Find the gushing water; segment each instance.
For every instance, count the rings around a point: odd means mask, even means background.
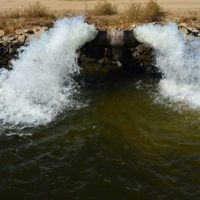
[[[164,26],[156,25],[154,26],[151,24],[140,26],[134,29],[134,34],[139,41],[149,43],[155,50],[156,58],[155,63],[156,65],[164,75],[164,78],[160,82],[160,90],[161,94],[165,97],[169,97],[175,102],[181,102],[184,104],[194,108],[200,107],[200,39],[192,37],[186,37],[178,28],[175,24],[171,23]]]
[[[62,110],[78,107],[79,105],[72,97],[77,91],[77,85],[73,78],[75,74],[79,73],[80,69],[77,63],[77,55],[76,50],[85,43],[93,39],[96,35],[97,31],[93,25],[89,25],[85,23],[83,17],[77,17],[75,18],[58,20],[50,31],[45,33],[38,39],[32,40],[28,46],[22,48],[23,53],[20,53],[18,60],[12,60],[13,71],[2,70],[0,77],[0,119],[1,127],[7,124],[16,125],[31,126],[44,125],[52,121]]]

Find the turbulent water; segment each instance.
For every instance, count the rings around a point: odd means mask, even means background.
[[[5,70],[1,71],[0,80],[0,117],[1,127],[9,124],[26,126],[45,125],[54,119],[59,113],[65,109],[79,106],[77,101],[73,101],[73,94],[77,92],[77,84],[73,79],[73,75],[79,73],[80,69],[77,63],[77,55],[76,50],[86,42],[91,40],[96,36],[97,31],[93,25],[89,25],[85,23],[83,17],[78,17],[71,19],[66,19],[58,20],[50,31],[45,33],[38,39],[32,40],[28,46],[22,48],[23,52],[19,56],[19,60],[12,60],[13,71],[9,71]]]
[[[77,63],[77,55],[76,50],[86,42],[91,40],[96,36],[97,31],[93,25],[89,25],[85,23],[83,17],[75,17],[77,18],[58,20],[50,31],[45,33],[38,39],[32,40],[28,46],[21,48],[22,52],[19,56],[19,59],[11,61],[13,67],[13,71],[3,70],[0,71],[0,119],[1,127],[8,125],[33,126],[44,125],[54,120],[57,115],[66,109],[70,109],[80,107],[80,103],[73,99],[73,95],[79,92],[77,83],[73,80],[73,76],[79,72],[80,68]],[[181,102],[195,108],[200,106],[200,40],[196,38],[189,37],[185,37],[175,24],[171,23],[164,26],[148,24],[148,25],[139,26],[133,30],[134,34],[139,41],[149,43],[155,50],[155,63],[164,76],[159,85],[159,94],[157,94],[157,99],[160,95],[163,97],[170,97],[172,102]]]
[[[164,26],[148,24],[148,25],[139,26],[134,29],[134,34],[139,41],[145,42],[151,45],[155,50],[155,62],[156,66],[160,69],[164,76],[159,85],[160,86],[159,90],[161,95],[165,97],[170,97],[171,101],[180,103],[189,107],[194,108],[200,107],[200,39],[193,37],[185,37],[183,33],[179,31],[177,25],[170,23]]]

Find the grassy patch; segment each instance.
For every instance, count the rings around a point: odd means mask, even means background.
[[[53,18],[55,17],[53,13],[44,5],[42,4],[38,1],[33,1],[35,2],[28,4],[30,5],[23,7],[25,8],[20,9],[12,10],[1,13],[0,14],[0,19],[17,18],[23,17],[28,18],[33,18],[37,17],[42,18]]]
[[[164,16],[164,12],[162,7],[155,1],[157,0],[150,0],[145,4],[144,13],[144,18],[145,20],[156,21],[160,20],[160,18]]]
[[[200,17],[200,12],[196,11],[190,11],[186,13],[185,14],[185,15],[180,17],[179,23],[180,22],[186,22],[186,23],[194,21],[198,21]]]
[[[142,4],[140,3],[131,3],[127,8],[124,13],[121,14],[120,18],[124,21],[132,21],[136,22],[144,20],[143,19],[143,11]]]
[[[27,17],[32,17],[30,18],[37,17],[45,18],[48,17],[54,17],[54,14],[47,8],[49,7],[47,7],[39,2],[40,1],[35,1],[37,2],[34,2],[28,5],[29,6],[25,8],[24,11],[24,16]]]
[[[145,4],[137,3],[131,3],[127,8],[124,13],[121,14],[120,18],[125,22],[146,22],[159,21],[164,16],[164,12],[162,7],[155,1],[157,0],[148,0]]]
[[[11,10],[0,13],[0,29],[4,30],[5,34],[10,34],[15,33],[15,30],[20,29],[18,28],[25,27],[31,25],[42,25],[51,26],[52,22],[55,18],[54,14],[46,6],[42,4],[38,1],[35,1],[20,9]]]
[[[117,12],[117,8],[116,4],[112,4],[112,3],[106,0],[102,1],[98,1],[98,2],[95,6],[93,10],[88,13],[91,15],[109,15],[116,14]]]

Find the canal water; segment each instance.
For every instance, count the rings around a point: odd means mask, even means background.
[[[0,86],[0,125],[0,199],[63,199],[100,200],[105,199],[122,200],[143,199],[147,200],[164,199],[178,199],[187,200],[200,198],[200,113],[198,98],[199,91],[198,66],[194,60],[198,58],[198,51],[192,54],[191,47],[197,47],[198,41],[186,41],[180,45],[175,45],[179,51],[175,59],[170,51],[166,51],[166,47],[161,37],[159,45],[153,42],[159,36],[164,37],[161,33],[168,32],[173,33],[170,42],[175,37],[182,38],[175,25],[169,24],[163,28],[159,26],[139,27],[135,33],[140,35],[139,40],[145,40],[149,34],[147,30],[151,29],[152,45],[156,51],[156,64],[163,74],[163,80],[154,80],[147,76],[126,74],[119,72],[89,83],[74,81],[73,74],[77,74],[81,68],[77,67],[75,50],[83,43],[94,37],[96,33],[94,27],[83,23],[83,19],[79,17],[71,20],[58,21],[53,31],[30,44],[18,60],[13,62],[14,68],[13,72],[1,71]],[[73,32],[83,33],[83,37],[78,41],[69,36],[68,40],[61,40],[71,27],[76,27]],[[189,58],[183,59],[189,54],[193,56],[189,64]],[[181,73],[174,69],[182,66]],[[44,62],[43,60],[48,54],[52,55]],[[49,41],[48,46],[40,45]],[[47,54],[42,47],[49,49]],[[181,65],[174,61],[182,60]],[[190,72],[195,69],[195,76]],[[169,72],[164,66],[170,67]],[[177,72],[169,74],[173,70]],[[64,48],[67,44],[69,48]],[[39,51],[38,46],[42,46]],[[55,47],[59,47],[57,52]]]
[[[81,90],[81,100],[87,101],[88,105],[80,109],[65,112],[61,118],[45,127],[29,128],[22,130],[8,130],[0,135],[0,158],[1,162],[0,175],[0,195],[2,199],[118,199],[197,199],[200,195],[200,130],[199,126],[200,120],[199,111],[179,109],[174,109],[166,99],[165,104],[156,103],[155,99],[158,94],[158,85],[155,81],[137,78],[116,79],[86,86]]]

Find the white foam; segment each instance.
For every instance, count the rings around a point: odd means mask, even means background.
[[[53,29],[43,34],[39,39],[32,40],[28,46],[22,48],[24,52],[20,54],[18,60],[12,60],[13,71],[1,70],[0,74],[0,117],[1,127],[7,124],[18,125],[33,126],[44,125],[52,121],[60,113],[65,109],[79,106],[77,102],[73,100],[72,95],[77,92],[77,84],[73,79],[73,75],[79,73],[80,69],[77,63],[77,55],[76,50],[86,42],[91,40],[96,36],[97,31],[93,25],[86,24],[83,17],[75,17],[77,18],[57,20]]]
[[[178,28],[175,24],[171,23],[164,26],[148,24],[147,25],[139,26],[133,30],[134,34],[139,41],[149,43],[155,50],[156,58],[155,63],[156,65],[164,75],[164,78],[160,82],[160,93],[165,97],[169,97],[175,102],[181,102],[190,106],[194,108],[200,107],[200,39],[192,37],[186,37]]]

